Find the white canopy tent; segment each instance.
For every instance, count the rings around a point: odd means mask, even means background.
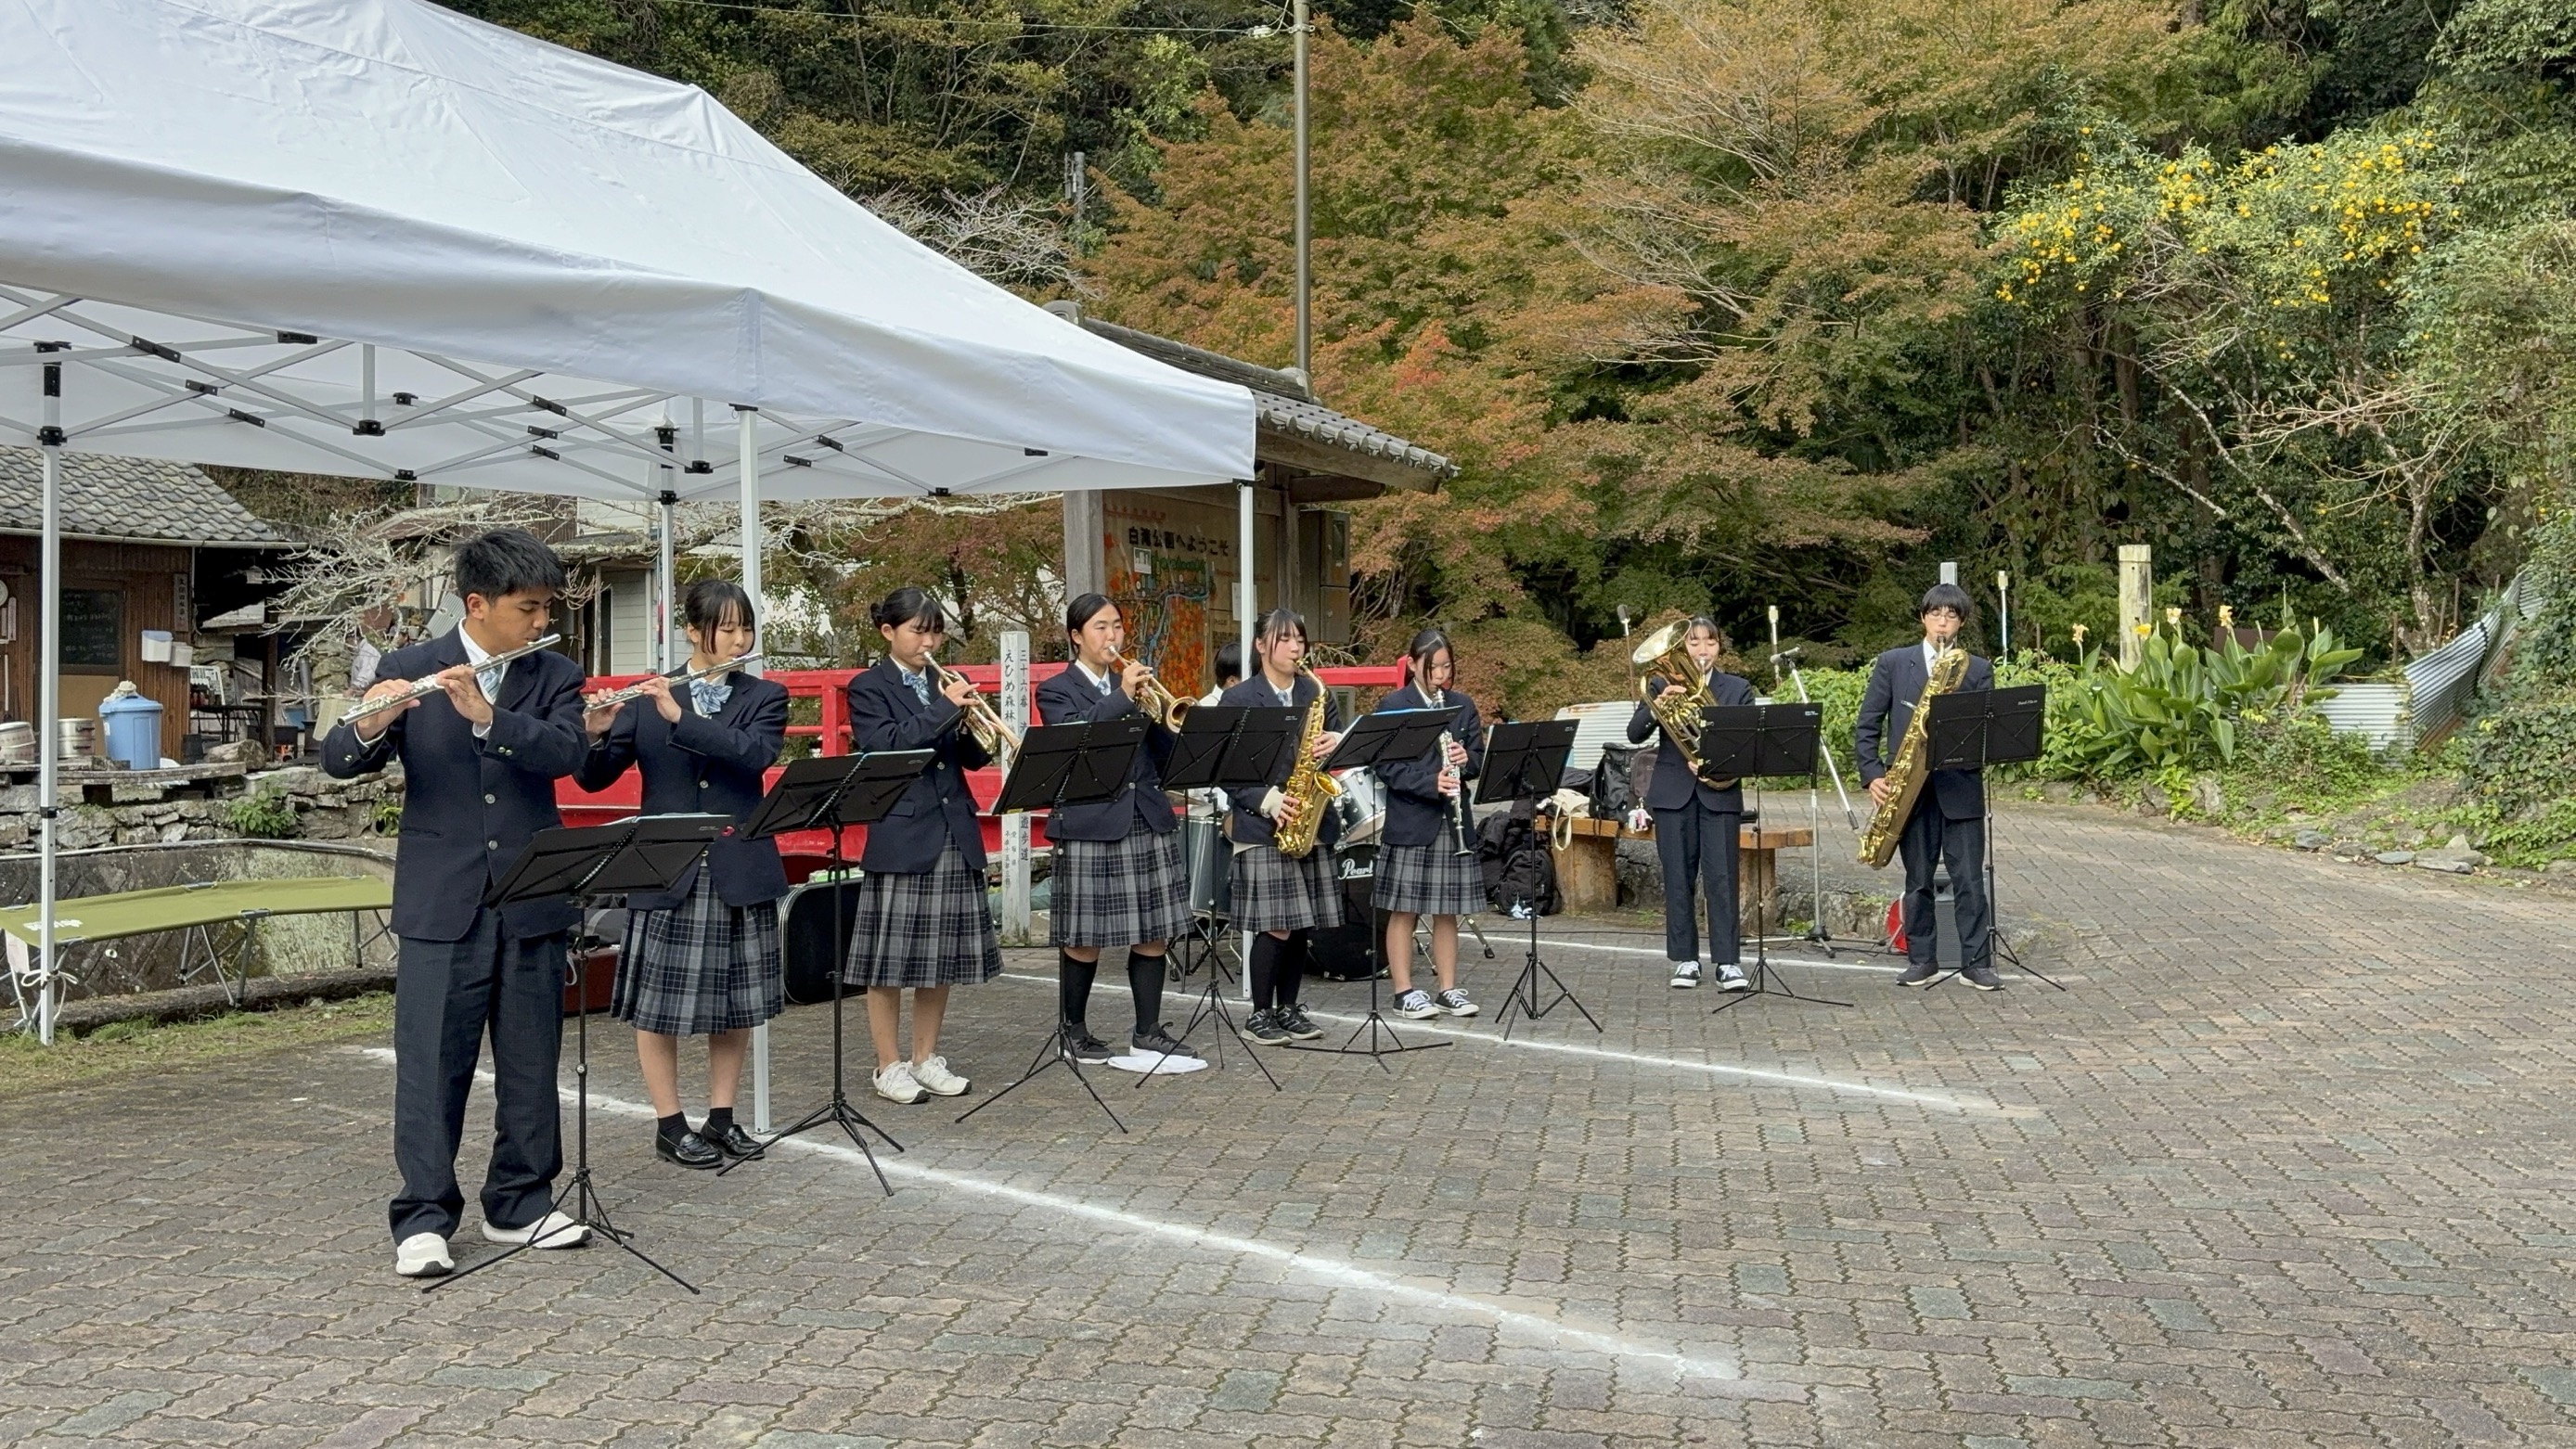
[[[663,503],[734,495],[755,544],[758,500],[1214,485],[1252,476],[1255,409],[1245,389],[1166,367],[1052,317],[912,242],[800,167],[705,95],[410,0],[15,0],[0,9],[0,441],[36,443],[45,459],[40,691],[42,943],[34,958],[40,1033],[52,1036],[59,627],[58,455],[64,450]],[[735,410],[737,447],[717,458],[690,447],[709,408]],[[756,545],[744,581],[759,594]]]

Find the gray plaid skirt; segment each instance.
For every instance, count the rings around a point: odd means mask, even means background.
[[[705,1035],[756,1026],[779,1015],[784,1006],[783,964],[776,906],[771,901],[738,908],[725,905],[702,866],[687,898],[673,910],[632,911],[612,988],[611,1016],[644,1031],[673,1036]]]
[[[932,870],[922,874],[866,873],[857,894],[850,950],[842,977],[850,986],[929,988],[986,982],[1001,973],[1002,963],[982,871],[968,867],[953,844],[945,849]]]
[[[1103,947],[1167,941],[1181,934],[1191,921],[1178,831],[1158,834],[1140,825],[1119,841],[1061,841],[1055,843],[1052,878],[1051,940],[1056,946]]]
[[[1373,905],[1381,910],[1432,915],[1468,915],[1487,908],[1481,865],[1477,855],[1457,855],[1445,842],[1424,846],[1382,846],[1375,861]]]
[[[1333,851],[1320,845],[1302,860],[1287,857],[1266,843],[1234,851],[1230,876],[1234,927],[1250,932],[1287,931],[1342,924],[1343,891],[1335,875]]]

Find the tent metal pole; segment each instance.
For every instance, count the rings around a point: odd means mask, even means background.
[[[743,555],[741,585],[751,602],[755,618],[768,617],[762,599],[762,560],[761,556],[759,414],[756,408],[736,406],[738,433],[741,549]],[[754,1028],[752,1043],[753,1069],[753,1131],[765,1133],[771,1130],[771,1044],[768,1023]],[[760,671],[755,662],[747,671],[756,674]]]
[[[38,741],[40,773],[37,796],[40,844],[40,904],[37,972],[39,1041],[48,1046],[54,1043],[56,1020],[57,797],[60,745],[61,520],[60,515],[61,450],[66,437],[61,426],[62,364],[49,362],[43,366],[42,424],[38,434],[42,461],[41,538],[37,581],[40,592]]]
[[[1294,33],[1293,60],[1294,239],[1294,318],[1296,367],[1301,382],[1312,388],[1311,335],[1310,170],[1308,59],[1310,20],[1308,0],[1294,0],[1292,29]]]
[[[1259,668],[1253,650],[1256,615],[1255,508],[1256,481],[1252,479],[1238,480],[1237,616],[1241,667],[1244,679],[1254,678]],[[1240,977],[1245,1000],[1251,1001],[1251,932],[1244,931],[1238,945],[1240,961],[1244,968]]]

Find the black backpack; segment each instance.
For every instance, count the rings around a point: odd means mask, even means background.
[[[1648,747],[1641,746],[1604,745],[1587,790],[1590,814],[1594,819],[1622,820],[1643,799],[1638,787],[1638,758]]]
[[[1562,908],[1553,863],[1544,837],[1534,825],[1529,802],[1520,802],[1507,813],[1490,815],[1480,825],[1479,855],[1490,903],[1508,913],[1517,905],[1527,905],[1540,915],[1553,915]]]

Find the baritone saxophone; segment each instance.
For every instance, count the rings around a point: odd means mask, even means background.
[[[1874,868],[1884,868],[1895,853],[1900,836],[1928,778],[1928,713],[1932,698],[1956,690],[1966,673],[1970,657],[1965,649],[1953,647],[1938,652],[1885,778],[1896,782],[1896,791],[1870,818],[1861,834],[1858,859]]]

